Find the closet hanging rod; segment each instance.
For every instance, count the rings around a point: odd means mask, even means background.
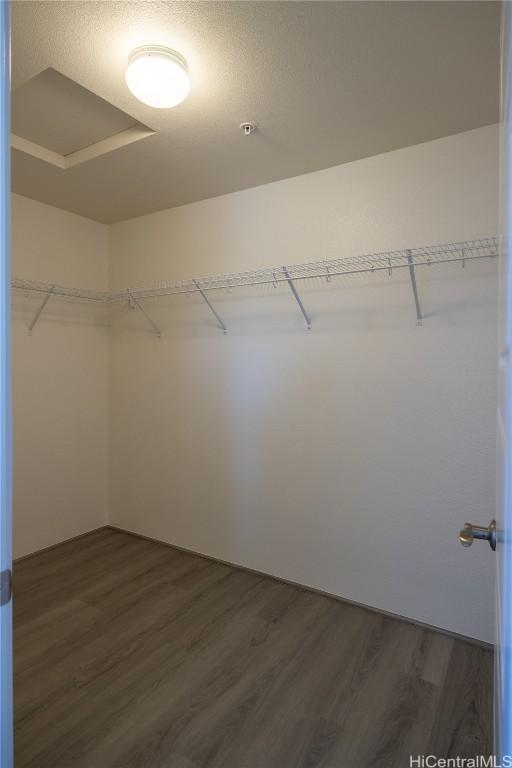
[[[464,265],[473,259],[492,258],[498,255],[499,241],[496,236],[481,239],[370,254],[241,272],[173,282],[163,282],[155,286],[129,288],[129,295],[134,299],[156,298],[170,295],[200,293],[211,290],[225,290],[247,286],[276,285],[298,280],[321,279],[331,283],[333,278],[385,271],[391,274],[393,270],[455,262],[460,262]],[[11,284],[13,289],[28,292],[44,293],[71,299],[91,301],[108,304],[123,303],[127,302],[127,289],[109,292],[76,288],[26,279],[13,278]]]

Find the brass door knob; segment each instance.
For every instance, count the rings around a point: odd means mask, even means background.
[[[496,530],[496,521],[493,519],[487,527],[478,525],[471,523],[465,523],[459,534],[459,540],[463,547],[470,547],[475,539],[487,540],[493,552],[496,548],[497,535]]]

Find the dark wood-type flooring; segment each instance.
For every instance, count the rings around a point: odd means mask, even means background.
[[[410,754],[471,755],[491,752],[492,653],[475,645],[361,608],[123,533],[105,529],[19,562],[15,567],[15,768],[408,768]]]

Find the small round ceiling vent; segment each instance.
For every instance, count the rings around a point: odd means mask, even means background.
[[[248,136],[254,133],[257,129],[257,123],[256,123],[252,121],[247,121],[240,124],[240,128],[245,136]]]

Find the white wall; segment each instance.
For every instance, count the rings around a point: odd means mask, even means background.
[[[487,523],[495,511],[496,263],[488,261],[419,271],[419,287],[426,320],[420,329],[415,324],[412,297],[406,273],[345,280],[329,291],[324,284],[301,290],[313,316],[313,331],[305,332],[300,314],[285,289],[264,288],[213,297],[230,330],[225,338],[197,295],[146,303],[165,333],[161,342],[150,333],[141,314],[124,308],[114,313],[110,357],[110,518],[116,525],[476,638],[492,641],[494,556],[484,543],[464,551],[456,537],[465,520]],[[488,127],[334,168],[113,225],[110,229],[110,286],[121,287],[187,277],[493,235],[498,232],[498,128]]]
[[[82,533],[106,523],[108,495],[108,414],[108,331],[104,310],[65,302],[56,298],[50,300],[31,337],[26,330],[42,298],[14,294],[13,300],[14,488],[14,556],[18,557]],[[15,276],[64,284],[106,289],[108,280],[108,230],[107,226],[13,194],[12,223],[12,271]]]

